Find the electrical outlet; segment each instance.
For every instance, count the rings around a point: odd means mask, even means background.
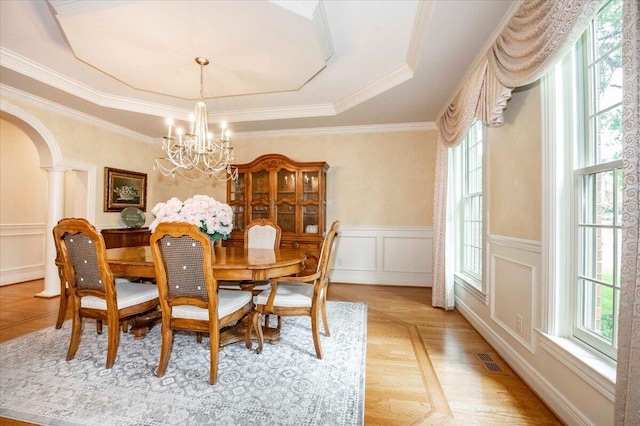
[[[522,334],[523,330],[523,320],[522,316],[518,314],[516,317],[516,328],[519,333]]]
[[[337,261],[337,266],[341,266],[343,265],[343,261],[342,258],[338,258]]]

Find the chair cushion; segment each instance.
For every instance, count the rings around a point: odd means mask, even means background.
[[[133,283],[119,279],[115,284],[117,297],[118,309],[124,308],[145,302],[159,297],[157,287],[154,285]],[[81,307],[86,308],[105,310],[107,309],[106,302],[105,300],[94,296],[86,296],[81,298]]]
[[[311,307],[314,289],[313,285],[302,283],[292,282],[290,283],[283,283],[278,285],[277,292],[274,302],[274,306],[287,307]],[[269,286],[266,290],[254,297],[254,303],[257,305],[266,305],[269,296],[271,292],[271,287]]]
[[[218,306],[218,318],[221,318],[234,312],[250,302],[252,297],[250,292],[227,290],[218,290],[218,297],[219,301]],[[205,320],[209,320],[208,310],[204,308],[200,308],[192,305],[181,305],[173,307],[172,316],[178,318]]]

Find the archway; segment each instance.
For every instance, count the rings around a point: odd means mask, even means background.
[[[40,297],[53,297],[60,294],[60,285],[55,260],[55,247],[51,230],[64,214],[65,186],[65,173],[69,171],[75,171],[74,179],[80,183],[75,186],[81,190],[83,194],[76,194],[85,200],[84,207],[74,211],[74,215],[84,217],[93,223],[95,216],[95,201],[96,169],[95,165],[72,161],[63,160],[59,145],[52,134],[43,123],[31,114],[3,99],[0,99],[0,118],[18,127],[28,135],[37,150],[41,168],[47,171],[48,188],[47,193],[47,212],[45,240],[44,290],[36,295]]]

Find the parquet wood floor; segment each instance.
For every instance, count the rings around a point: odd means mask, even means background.
[[[365,391],[365,425],[562,425],[558,419],[480,336],[458,312],[435,309],[430,306],[431,292],[429,288],[343,284],[332,283],[329,288],[329,300],[359,302],[368,303],[366,380]],[[37,298],[32,296],[43,289],[42,279],[14,285],[0,287],[0,341],[5,341],[55,324],[59,300]],[[478,354],[488,354],[502,372],[492,372],[486,368]],[[0,417],[0,425],[8,426],[28,424]]]

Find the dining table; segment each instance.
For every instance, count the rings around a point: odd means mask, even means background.
[[[304,263],[307,257],[302,250],[292,249],[260,249],[237,247],[214,246],[214,252],[212,258],[212,266],[216,280],[233,281],[264,281],[273,278],[295,275],[304,270]],[[117,277],[136,277],[144,281],[153,281],[155,277],[155,268],[150,246],[136,246],[106,249],[107,259],[112,272]],[[131,333],[138,339],[144,338],[150,329],[160,319],[158,314],[145,317],[136,318],[132,324]],[[220,342],[221,346],[239,341],[244,341],[244,331],[247,325],[246,321],[221,333]],[[279,340],[279,330],[265,325],[263,329],[264,340],[274,343]]]
[[[272,278],[294,275],[303,270],[306,256],[301,250],[291,249],[254,249],[250,248],[215,246],[212,264],[214,275],[218,280],[241,281],[263,281]],[[134,276],[144,278],[155,278],[155,270],[150,246],[137,246],[135,247],[124,247],[107,249],[107,259],[113,274],[117,276]]]

